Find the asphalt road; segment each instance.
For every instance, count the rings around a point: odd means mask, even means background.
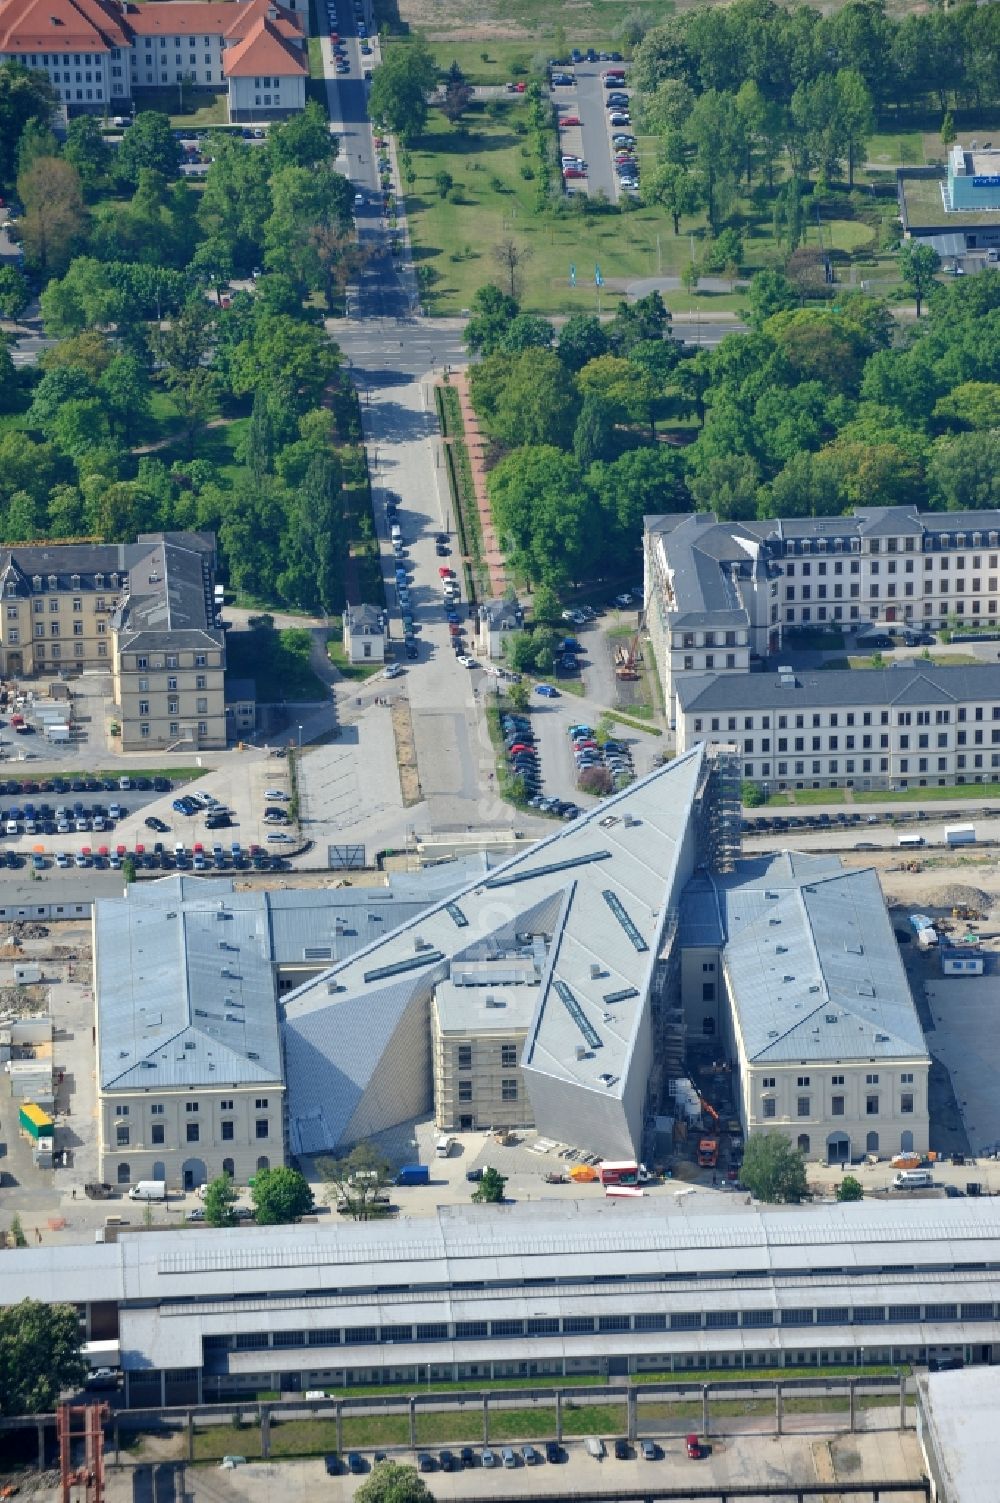
[[[603,191],[611,202],[617,202],[619,195],[618,185],[612,162],[603,83],[600,73],[608,68],[609,63],[576,64],[578,112],[582,122],[583,155],[588,164],[588,179],[591,196]]]

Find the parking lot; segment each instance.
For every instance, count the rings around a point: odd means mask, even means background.
[[[295,830],[264,815],[266,808],[286,806],[290,789],[286,761],[276,756],[232,756],[218,769],[190,767],[183,785],[155,773],[85,773],[48,776],[48,765],[31,776],[0,782],[0,855],[6,866],[32,866],[44,877],[45,871],[92,866],[117,867],[126,854],[135,856],[140,870],[172,869],[176,845],[182,846],[192,864],[199,843],[210,851],[217,842],[230,854],[233,840],[245,851],[255,845],[275,856],[300,844]],[[213,810],[228,810],[229,825],[213,829]],[[173,807],[194,789],[203,806]],[[146,821],[156,821],[165,828],[152,828]],[[269,789],[281,797],[267,798]],[[233,864],[228,854],[224,865]]]
[[[451,1500],[484,1495],[514,1499],[541,1492],[554,1497],[585,1497],[612,1489],[640,1497],[651,1488],[672,1489],[759,1485],[763,1495],[777,1483],[917,1479],[923,1473],[919,1444],[914,1430],[832,1435],[787,1434],[780,1436],[746,1434],[713,1440],[700,1461],[690,1462],[679,1443],[670,1445],[658,1461],[591,1459],[581,1442],[571,1443],[561,1465],[434,1474],[432,1490],[435,1497]],[[220,1499],[256,1500],[277,1489],[292,1503],[324,1497],[335,1503],[346,1503],[370,1474],[367,1464],[363,1473],[326,1476],[322,1457],[273,1463],[255,1462],[228,1470],[171,1465],[111,1468],[107,1485],[109,1503],[154,1503],[158,1499],[184,1496],[192,1503],[220,1503]],[[414,1466],[415,1454],[404,1450],[391,1458]],[[915,1503],[921,1493],[896,1493],[899,1503]]]
[[[627,67],[617,54],[598,54],[592,50],[585,56],[576,49],[567,62],[550,66],[550,88],[559,118],[559,135],[564,187],[568,193],[602,194],[613,203],[617,201],[622,190],[612,138],[615,132],[632,131],[627,99]],[[622,94],[624,100],[615,113],[608,109],[611,92]],[[622,81],[613,89],[605,85],[609,72]],[[622,117],[617,127],[610,126],[612,112]],[[637,164],[633,175],[639,176]]]

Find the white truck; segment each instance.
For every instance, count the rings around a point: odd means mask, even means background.
[[[166,1201],[166,1183],[162,1180],[141,1180],[129,1189],[128,1195],[130,1199],[140,1201]]]
[[[946,844],[951,847],[976,844],[976,838],[975,826],[971,824],[963,824],[946,827],[944,832]]]

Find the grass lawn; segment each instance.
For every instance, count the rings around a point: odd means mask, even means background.
[[[353,664],[348,661],[341,634],[327,638],[327,650],[330,658],[344,678],[353,681],[364,681],[383,671],[385,666],[382,662],[362,664]]]
[[[876,132],[869,140],[866,155],[867,161],[877,167],[893,168],[897,166],[924,166],[927,160],[923,132],[915,128],[888,132]],[[937,137],[937,156],[942,156],[944,149]]]
[[[251,1459],[259,1459],[261,1455],[260,1432],[257,1426],[218,1425],[195,1429],[193,1440],[194,1460],[218,1460],[224,1455],[241,1455]]]
[[[855,791],[853,798],[854,803],[919,803],[977,799],[986,800],[1000,798],[1000,783],[967,784],[938,787],[932,786],[892,791]]]
[[[807,805],[843,804],[845,800],[846,790],[842,788],[831,788],[829,789],[810,789],[796,790],[794,794],[794,802],[796,806]]]
[[[523,269],[522,304],[529,311],[555,313],[589,312],[611,307],[627,282],[657,275],[679,277],[694,250],[699,256],[706,231],[704,214],[683,220],[676,236],[668,215],[658,207],[639,206],[627,212],[587,212],[583,197],[537,213],[535,181],[521,174],[533,166],[527,133],[528,107],[517,97],[472,103],[460,131],[451,126],[439,111],[431,109],[426,131],[412,151],[413,184],[406,187],[410,231],[426,308],[433,314],[455,314],[468,307],[474,290],[495,276],[494,249],[504,239],[513,238],[528,249],[530,258]],[[831,248],[840,264],[837,274],[846,285],[856,282],[861,265],[865,279],[879,292],[899,286],[895,260],[875,254],[877,229],[857,216],[846,192],[827,199],[820,229],[810,213],[803,244]],[[774,238],[770,207],[761,212],[744,199],[738,207],[746,219],[744,282],[760,267],[777,263],[784,255]],[[725,287],[720,291],[670,291],[665,300],[675,312],[743,313],[745,293]],[[449,50],[470,70],[483,50],[495,61],[478,66],[506,75],[518,49],[512,44],[437,43],[439,61],[450,61]],[[864,211],[894,218],[896,205],[888,189]],[[441,197],[435,179],[442,170],[450,174],[460,198]],[[639,150],[653,165],[656,142],[644,137]],[[593,267],[599,265],[606,284],[602,292],[593,284]],[[577,267],[577,287],[569,287],[570,265]]]
[[[848,667],[852,669],[862,669],[883,668],[891,666],[891,659],[880,661],[871,656],[851,656],[846,659],[831,661],[822,666],[827,667]],[[942,665],[957,666],[974,664],[980,661],[974,654],[950,653],[941,653],[922,660]]]
[[[138,775],[147,778],[163,777],[169,779],[174,785],[193,781],[205,775],[205,767],[179,767],[149,768],[144,767],[139,770]],[[38,783],[44,781],[55,781],[67,785],[80,775],[78,771],[61,768],[57,770],[42,770],[32,767],[30,772],[26,771],[20,775],[24,780]],[[85,776],[97,779],[118,779],[124,775],[121,767],[113,769],[98,769],[92,772],[88,771]]]
[[[309,659],[312,639],[309,631],[304,628],[288,628],[280,630],[233,631],[227,635],[227,671],[238,677],[250,677],[256,680],[258,700],[263,703],[292,702],[314,702],[326,697],[325,687],[311,670]]]
[[[643,723],[641,719],[633,718],[614,710],[606,710],[602,712],[615,723],[629,729],[660,737],[662,733],[660,728],[650,724]],[[633,713],[636,717],[644,711],[651,716],[652,712],[649,707],[635,706]]]
[[[168,113],[172,127],[179,128],[189,126],[197,128],[228,124],[227,90],[223,88],[185,87],[183,91],[183,108],[180,107],[179,93],[176,87],[158,88],[133,88],[132,95],[137,112],[149,110]]]

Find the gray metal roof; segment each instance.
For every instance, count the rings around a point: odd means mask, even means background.
[[[603,1275],[662,1274],[664,1279],[802,1277],[804,1285],[829,1272],[851,1303],[846,1279],[882,1277],[889,1286],[917,1291],[935,1284],[944,1269],[950,1286],[968,1270],[975,1279],[1000,1262],[1000,1204],[995,1200],[874,1202],[779,1209],[721,1202],[714,1211],[693,1194],[678,1202],[661,1195],[624,1204],[597,1199],[545,1200],[506,1207],[440,1206],[428,1217],[378,1222],[213,1230],[175,1229],[123,1236],[117,1244],[38,1246],[12,1252],[5,1257],[0,1302],[12,1304],[25,1297],[84,1303],[95,1298],[127,1302],[188,1301],[187,1314],[195,1314],[195,1302],[232,1301],[259,1295],[265,1323],[283,1298],[305,1311],[317,1296],[365,1299],[380,1289],[397,1291],[402,1305],[422,1302],[438,1289],[452,1298],[479,1298],[467,1287],[484,1281],[524,1287],[527,1280],[565,1281],[568,1270],[599,1283]]]
[[[131,885],[124,893],[120,876],[99,874],[102,887],[118,899],[98,901],[95,919],[95,961],[102,1088],[234,1083],[281,1078],[274,967],[304,965],[319,968],[377,942],[388,930],[411,920],[458,885],[487,873],[488,860],[478,855],[414,873],[395,874],[387,886],[235,891],[232,878],[177,875]],[[48,879],[26,894],[36,903],[53,901]]]
[[[862,869],[820,877],[777,895],[766,911],[734,933],[739,892],[731,894],[729,939],[723,952],[747,1058],[761,1062],[904,1058],[927,1060],[927,1049],[875,871]]]
[[[938,1373],[920,1373],[917,1378],[922,1443],[930,1458],[932,1475],[942,1503],[995,1503],[1000,1459],[996,1420],[1000,1404],[1000,1376],[995,1369],[978,1365],[972,1368]]]
[[[95,927],[95,970],[101,1086],[103,1090],[237,1085],[281,1081],[282,1063],[266,922],[262,911],[206,893],[189,896],[183,890],[165,903],[99,902]]]
[[[215,609],[211,594],[212,551],[194,535],[157,534],[146,537],[131,558],[128,579],[128,593],[115,616],[115,625],[125,634],[130,651],[143,644],[149,650],[170,646],[179,632],[193,633],[193,643],[223,647],[223,633],[214,629]]]
[[[753,924],[778,900],[804,883],[840,873],[843,869],[839,856],[790,851],[740,858],[732,875],[720,876],[699,868],[686,887],[680,904],[680,940],[682,947],[708,947],[721,949],[728,939],[736,937]]]
[[[675,691],[684,714],[734,713],[767,710],[886,706],[944,705],[963,702],[1000,700],[1000,663],[950,666],[935,665],[924,660],[910,660],[885,669],[796,671],[793,682],[785,683],[779,674],[729,675],[698,674],[678,678]]]
[[[524,1066],[618,1100],[624,1095],[634,1040],[648,1004],[649,979],[659,941],[675,911],[681,883],[688,875],[690,810],[703,773],[704,748],[698,746],[494,869],[486,878],[456,889],[447,899],[288,995],[284,1001],[290,1140],[302,1152],[299,1124],[307,1124],[311,1142],[316,1125],[326,1119],[332,1146],[335,1115],[343,1126],[346,1103],[331,1105],[331,1081],[349,1077],[357,1088],[373,1074],[380,1061],[370,1036],[358,1035],[353,1022],[362,1012],[373,1029],[388,1037],[411,1003],[428,1002],[436,986],[455,976],[456,958],[478,941],[498,959],[542,941],[545,961],[524,1054]],[[538,905],[555,899],[543,934],[534,927]],[[351,1053],[344,1029],[354,1041]]]

